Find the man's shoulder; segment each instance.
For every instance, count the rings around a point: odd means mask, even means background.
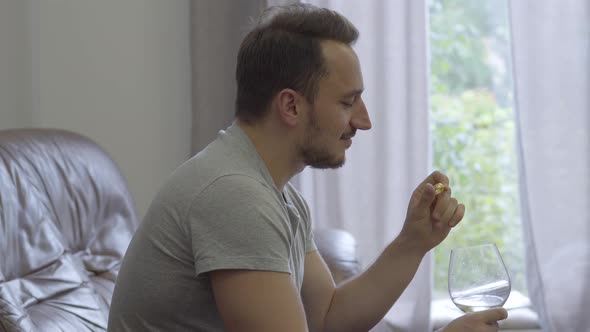
[[[270,191],[263,179],[258,176],[247,168],[231,167],[216,167],[206,162],[199,162],[195,159],[194,162],[189,162],[184,164],[171,175],[158,194],[158,199],[172,202],[176,205],[193,205],[197,201],[207,198],[208,200],[217,199],[228,201],[232,200],[232,197],[258,197],[261,195],[268,195]]]
[[[217,139],[201,151],[177,167],[166,180],[161,190],[167,194],[171,193],[184,195],[184,197],[196,195],[220,179],[224,179],[223,182],[236,181],[234,182],[249,181],[243,177],[255,179],[261,178],[255,164],[247,154],[240,150],[240,147],[221,139]]]
[[[203,189],[195,199],[192,205],[199,204],[219,204],[222,206],[228,206],[229,204],[250,205],[254,205],[263,206],[267,204],[274,204],[279,203],[279,198],[274,189],[267,184],[264,180],[249,174],[241,173],[230,173],[218,177],[211,181],[207,187]]]

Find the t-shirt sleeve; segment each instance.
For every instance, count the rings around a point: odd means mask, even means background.
[[[290,223],[283,206],[274,191],[258,181],[245,175],[229,175],[218,179],[201,192],[193,203],[188,214],[193,255],[195,260],[195,271],[197,275],[214,270],[231,269],[261,270],[291,273],[289,266],[289,259],[291,232]]]

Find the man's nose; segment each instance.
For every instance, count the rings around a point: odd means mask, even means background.
[[[351,126],[356,129],[365,130],[371,129],[372,125],[368,112],[363,100],[361,98],[360,105],[354,111],[353,116],[351,119]]]

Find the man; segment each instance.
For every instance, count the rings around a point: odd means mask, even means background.
[[[359,33],[350,22],[335,12],[306,5],[293,5],[271,9],[244,39],[238,53],[237,78],[236,121],[205,149],[177,169],[157,195],[130,245],[119,274],[110,312],[108,331],[368,331],[385,315],[411,280],[425,254],[441,242],[463,217],[465,207],[452,197],[447,177],[435,171],[419,185],[411,197],[403,229],[367,271],[337,288],[313,241],[309,213],[305,201],[288,181],[306,167],[335,168],[342,166],[356,131],[371,129],[371,122],[362,99],[363,83],[359,60],[351,47]],[[507,316],[503,308],[462,316],[442,331],[497,331],[497,321]],[[446,190],[436,197],[433,184],[444,183]]]

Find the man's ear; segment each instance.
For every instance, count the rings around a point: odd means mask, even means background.
[[[278,116],[283,123],[294,128],[300,120],[301,116],[301,103],[303,98],[300,94],[295,91],[291,89],[282,89],[276,96]]]

